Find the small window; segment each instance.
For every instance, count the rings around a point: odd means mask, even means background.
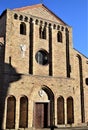
[[[47,26],[47,22],[45,22],[45,28]]]
[[[56,29],[56,25],[54,23],[53,28],[54,29]]]
[[[18,19],[18,15],[16,14],[14,14],[14,19]]]
[[[40,26],[39,31],[39,37],[42,38],[42,26]]]
[[[42,26],[43,22],[44,21],[40,21],[40,25]]]
[[[24,20],[26,21],[24,22],[28,22],[28,17],[25,16]]]
[[[21,15],[20,14],[19,20],[23,20],[23,16]]]
[[[62,31],[64,31],[64,27],[62,25],[61,30]]]
[[[25,35],[26,35],[26,24],[22,22],[20,25],[20,34]]]
[[[39,35],[41,39],[46,39],[46,26],[44,26],[44,28],[41,26],[40,25],[39,31]]]
[[[85,79],[86,85],[88,85],[88,78]]]
[[[39,22],[36,18],[35,24],[38,25]]]
[[[62,33],[59,31],[57,34],[57,42],[62,42]]]
[[[58,30],[60,30],[60,26],[58,24],[57,29]]]
[[[42,33],[42,38],[45,39],[46,39],[46,27],[44,27]]]

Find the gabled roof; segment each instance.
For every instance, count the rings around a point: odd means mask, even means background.
[[[43,6],[46,7],[42,4],[37,4],[35,5],[28,6],[17,8],[13,9],[15,10],[20,11],[31,9],[36,8]]]
[[[48,21],[48,19],[55,22],[55,21],[60,23],[64,25],[67,25],[65,22],[56,15],[43,4],[35,4],[37,5],[28,6],[19,8],[15,8],[14,10],[22,12],[28,13],[35,16],[43,17],[44,19],[44,16]],[[40,12],[39,13],[39,11],[40,11]],[[45,15],[46,15],[47,16],[45,16]]]

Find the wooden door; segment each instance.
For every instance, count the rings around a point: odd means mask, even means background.
[[[14,97],[12,96],[8,98],[7,103],[7,113],[6,124],[6,128],[9,129],[14,129],[15,127],[15,115],[16,105],[16,101]]]
[[[22,128],[27,128],[28,126],[28,101],[27,97],[23,96],[25,97],[21,97],[20,102],[20,114],[19,127]]]
[[[57,123],[60,124],[64,124],[65,123],[64,112],[64,98],[63,97],[59,97],[57,101]]]
[[[67,123],[70,124],[74,123],[74,115],[73,102],[73,98],[71,97],[70,96],[67,100]]]
[[[44,128],[48,126],[48,103],[37,103],[35,104],[34,117],[34,127],[37,128]]]

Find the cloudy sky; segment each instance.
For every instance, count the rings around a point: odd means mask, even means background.
[[[8,9],[13,9],[19,7],[27,6],[41,3],[41,2],[52,11],[59,17],[69,25],[72,26],[73,30],[73,47],[84,55],[88,57],[88,27],[88,0],[0,0],[0,15],[5,9],[10,8]]]

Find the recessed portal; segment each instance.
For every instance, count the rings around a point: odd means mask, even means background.
[[[54,126],[54,95],[50,88],[46,86],[43,86],[40,90],[42,91],[38,91],[37,95],[38,94],[40,95],[35,96],[35,100],[36,99],[34,104],[34,108],[33,111],[34,109],[33,120],[33,127],[36,128],[46,128]],[[38,98],[36,97],[39,96]]]

